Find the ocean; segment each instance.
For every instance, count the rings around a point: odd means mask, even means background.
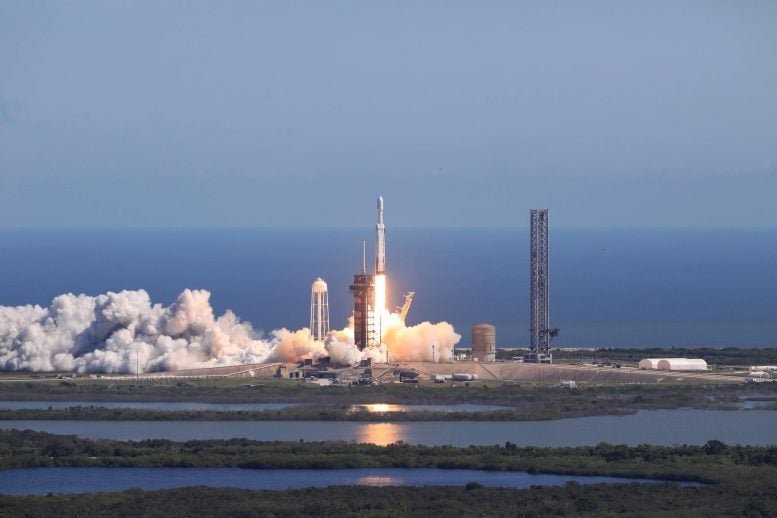
[[[211,290],[211,302],[218,315],[229,309],[258,329],[299,328],[308,325],[311,282],[320,276],[328,283],[332,327],[344,327],[351,308],[348,284],[361,267],[361,239],[368,240],[368,267],[372,264],[373,229],[341,229],[76,230],[0,230],[0,305],[47,304],[62,292],[94,294],[127,289],[146,289],[154,301],[167,305],[186,287]],[[777,229],[674,230],[658,229],[551,229],[550,246],[551,321],[560,331],[553,347],[719,346],[777,346]],[[443,229],[389,228],[387,232],[388,289],[391,305],[400,305],[405,291],[416,291],[407,323],[449,321],[463,337],[460,345],[469,345],[471,325],[484,321],[496,325],[498,347],[526,346],[528,339],[528,228]]]

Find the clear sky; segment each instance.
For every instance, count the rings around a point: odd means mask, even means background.
[[[777,226],[777,2],[770,0],[535,1],[219,0],[0,0],[0,227],[44,227],[363,226],[378,194],[385,195],[388,226],[526,226],[530,207],[549,207],[558,226],[694,227]]]

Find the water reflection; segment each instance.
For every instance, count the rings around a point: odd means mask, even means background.
[[[362,411],[366,411],[370,413],[402,412],[407,411],[407,405],[387,404],[378,403],[376,404],[368,404],[352,405],[351,412]]]
[[[357,435],[356,442],[363,443],[372,443],[378,445],[383,446],[395,443],[401,440],[405,440],[405,429],[402,425],[390,423],[372,423],[361,425],[357,431]]]
[[[508,441],[524,446],[587,446],[603,442],[632,445],[647,443],[659,445],[688,444],[702,445],[713,438],[729,444],[756,445],[774,445],[777,426],[777,410],[724,411],[692,410],[643,411],[633,415],[588,417],[550,421],[467,421],[375,422],[339,421],[106,421],[0,420],[0,429],[26,429],[66,435],[74,434],[82,437],[124,440],[165,439],[177,441],[220,439],[239,437],[262,441],[351,441],[385,444],[401,441],[411,444],[467,446],[473,444],[503,444]]]
[[[351,405],[350,412],[389,413],[387,412],[440,412],[444,413],[451,412],[482,412],[506,410],[510,410],[510,407],[493,405],[473,404],[451,404],[447,405],[443,404],[435,405],[431,404],[427,405],[420,404],[414,405],[377,403],[371,404],[359,404]]]
[[[375,487],[386,486],[400,486],[404,484],[402,479],[397,477],[372,475],[374,476],[367,476],[356,479],[355,485],[371,486]]]

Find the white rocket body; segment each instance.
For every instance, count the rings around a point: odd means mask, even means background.
[[[377,202],[377,214],[376,237],[375,259],[376,257],[375,274],[377,275],[381,275],[385,273],[385,226],[383,220],[383,200],[382,196],[379,196]]]

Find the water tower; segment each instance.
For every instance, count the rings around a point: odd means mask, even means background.
[[[329,331],[329,319],[328,290],[326,282],[322,278],[318,278],[312,283],[310,310],[310,330],[312,338],[317,341],[323,341],[326,337]]]

